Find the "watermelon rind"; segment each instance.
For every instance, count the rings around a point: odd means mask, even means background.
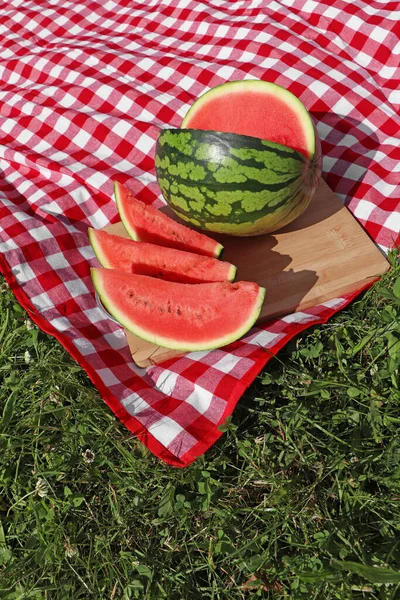
[[[310,203],[317,188],[321,174],[321,157],[318,145],[312,160],[288,146],[250,136],[205,130],[191,129],[164,129],[159,134],[156,146],[155,160],[157,179],[164,197],[169,205],[182,220],[208,231],[241,236],[250,236],[270,233],[287,225],[303,213]]]
[[[236,341],[242,337],[251,329],[258,319],[265,297],[265,288],[259,287],[257,297],[254,303],[254,308],[249,314],[245,322],[239,327],[233,330],[227,335],[212,339],[208,342],[200,343],[192,343],[188,342],[184,343],[178,338],[174,339],[155,334],[143,329],[139,323],[133,321],[129,316],[118,309],[110,300],[104,287],[102,277],[102,268],[91,267],[90,271],[95,290],[102,304],[107,312],[122,326],[128,331],[148,342],[159,346],[184,352],[189,352],[210,350],[222,347]],[[193,284],[196,285],[215,285],[213,284]],[[185,286],[190,284],[173,284]]]
[[[127,216],[123,202],[120,193],[120,185],[118,181],[114,181],[114,195],[117,207],[118,212],[122,223],[129,236],[136,241],[140,241],[140,240],[134,227],[131,226],[130,221]]]
[[[245,91],[252,92],[260,92],[271,93],[282,100],[298,116],[299,120],[302,124],[307,143],[307,149],[311,158],[316,152],[316,139],[313,121],[307,110],[300,100],[293,93],[279,85],[271,82],[260,80],[244,80],[242,81],[232,81],[224,83],[214,87],[203,94],[191,105],[182,122],[181,128],[190,128],[190,122],[198,112],[204,109],[204,105],[214,98],[228,94]]]
[[[101,245],[97,243],[96,230],[92,228],[88,228],[88,235],[90,243],[95,255],[102,267],[109,268],[109,263],[104,253],[102,252]]]

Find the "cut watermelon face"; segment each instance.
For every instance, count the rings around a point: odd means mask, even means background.
[[[104,307],[121,325],[134,334],[151,343],[168,348],[184,351],[196,351],[214,349],[235,341],[244,335],[255,323],[260,313],[266,291],[253,282],[227,282],[187,284],[164,281],[142,275],[128,274],[117,270],[100,268],[91,268],[91,274],[95,289]]]
[[[316,149],[314,125],[308,112],[299,99],[286,89],[273,83],[255,80],[229,82],[213,88],[200,97],[191,107],[183,120],[181,128],[208,130],[251,136],[278,143],[298,151],[308,158],[313,157]]]
[[[236,268],[233,264],[190,252],[160,246],[146,242],[139,242],[119,236],[110,234],[105,231],[89,228],[88,232],[91,245],[101,265],[106,268],[119,270],[134,274],[146,275],[170,281],[185,283],[201,283],[223,281],[228,280],[232,282],[236,274]]]
[[[223,250],[223,246],[211,238],[179,223],[157,209],[147,205],[135,198],[129,188],[118,182],[114,182],[114,190],[118,211],[122,222],[129,236],[136,241],[143,241],[170,248],[174,248],[212,257],[218,257]]]

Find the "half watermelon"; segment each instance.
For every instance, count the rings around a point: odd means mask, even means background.
[[[131,191],[124,184],[114,181],[114,190],[117,207],[121,220],[127,232],[132,239],[138,241],[144,241],[163,246],[192,252],[211,257],[218,257],[223,250],[223,246],[211,238],[179,223],[159,210],[136,199]]]
[[[171,208],[181,220],[206,231],[241,236],[263,235],[281,229],[296,219],[308,208],[318,187],[321,174],[321,147],[318,135],[310,115],[299,99],[287,90],[273,83],[258,80],[233,81],[216,87],[196,100],[185,116],[180,129],[163,129],[159,134],[156,147],[155,160],[157,180],[164,197]]]
[[[236,274],[236,268],[233,264],[210,257],[172,248],[163,247],[147,242],[139,242],[119,236],[110,234],[105,231],[89,228],[88,233],[91,245],[101,265],[106,268],[120,270],[135,274],[147,275],[166,280],[184,283],[200,283],[222,281],[228,280],[233,281]]]
[[[121,325],[134,334],[151,343],[168,348],[184,351],[197,351],[217,348],[235,341],[244,335],[255,323],[260,313],[266,291],[253,282],[226,282],[187,284],[158,280],[148,276],[131,274],[112,269],[92,268],[91,274],[95,289],[104,307]]]

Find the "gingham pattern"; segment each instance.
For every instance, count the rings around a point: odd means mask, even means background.
[[[170,0],[46,1],[10,0],[0,7],[0,266],[19,301],[43,329],[56,337],[85,369],[115,414],[158,456],[172,465],[186,466],[211,446],[220,435],[218,427],[233,410],[239,397],[270,358],[298,331],[326,320],[350,301],[349,296],[252,330],[244,339],[221,350],[190,354],[144,371],[133,366],[123,331],[96,306],[88,266],[97,264],[88,242],[87,226],[99,228],[118,219],[112,195],[112,179],[127,183],[142,201],[162,205],[154,171],[154,147],[159,127],[178,126],[190,103],[209,88],[234,79],[268,79],[288,88],[301,99],[313,115],[322,141],[324,177],[383,251],[399,242],[400,218],[400,161],[399,138],[400,69],[399,2],[267,0]]]

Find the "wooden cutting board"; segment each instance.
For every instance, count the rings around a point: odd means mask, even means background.
[[[309,208],[294,223],[275,233],[248,238],[209,234],[224,245],[223,259],[237,265],[236,281],[245,280],[254,281],[266,288],[266,296],[258,323],[306,309],[324,302],[361,289],[388,269],[389,263],[355,219],[325,182],[321,181],[320,185]],[[151,344],[126,331],[127,338],[133,359],[139,367],[145,367],[182,354],[183,353]],[[109,233],[129,237],[121,223],[116,223],[105,228]],[[168,209],[164,209],[171,216],[175,215]]]

